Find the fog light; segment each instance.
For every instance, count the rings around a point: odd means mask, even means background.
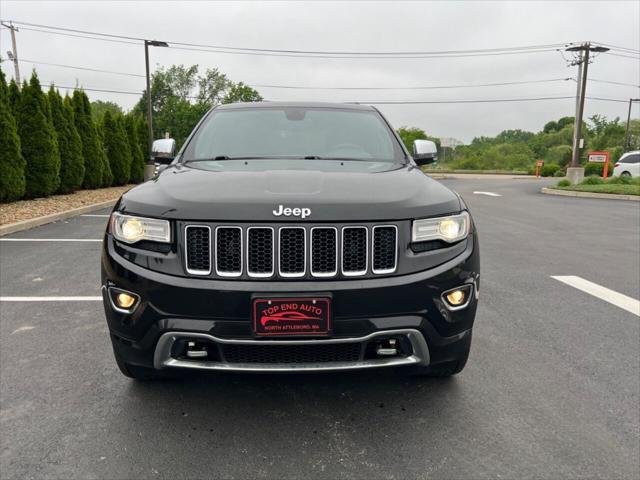
[[[463,304],[466,298],[466,293],[462,290],[457,289],[447,294],[446,297],[447,301],[453,306],[458,306]]]
[[[139,303],[140,298],[137,294],[114,287],[108,287],[108,296],[114,310],[123,313],[129,314],[133,312]]]
[[[118,293],[115,298],[115,302],[118,307],[125,309],[129,309],[135,304],[136,298],[126,293]]]
[[[464,285],[448,291],[444,292],[442,295],[445,305],[451,310],[456,310],[461,309],[467,306],[471,298],[472,293],[473,289],[472,285]]]

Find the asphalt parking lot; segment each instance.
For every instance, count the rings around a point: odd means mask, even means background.
[[[560,197],[538,194],[540,188],[552,181],[500,179],[450,179],[442,181],[462,194],[472,211],[481,234],[482,286],[471,357],[464,373],[450,380],[410,380],[385,371],[361,373],[302,375],[256,375],[206,374],[166,383],[136,383],[122,376],[114,363],[100,301],[90,299],[99,293],[99,241],[106,222],[106,211],[14,234],[0,240],[0,295],[35,301],[0,301],[0,476],[4,478],[300,478],[639,478],[640,474],[640,316],[615,304],[616,296],[594,295],[552,277],[570,275],[638,300],[640,296],[640,203]],[[76,297],[91,297],[43,302],[39,297]]]

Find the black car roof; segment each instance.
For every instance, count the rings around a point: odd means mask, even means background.
[[[254,108],[284,108],[288,107],[309,108],[331,108],[338,109],[361,110],[375,110],[373,106],[354,103],[340,103],[318,102],[237,102],[239,103],[223,104],[215,107],[216,110],[220,109],[224,110],[231,109]]]

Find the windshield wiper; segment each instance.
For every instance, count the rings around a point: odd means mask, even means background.
[[[199,162],[206,162],[228,160],[243,160],[264,159],[268,159],[273,157],[255,156],[236,156],[218,155],[218,156],[207,158],[202,158],[187,160],[184,162],[185,164]]]

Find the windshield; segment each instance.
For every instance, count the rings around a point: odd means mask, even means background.
[[[205,120],[187,146],[183,155],[183,162],[193,161],[268,158],[293,158],[311,160],[356,160],[395,163],[404,163],[404,154],[388,126],[377,112],[334,108],[266,107],[246,108],[213,111]]]

